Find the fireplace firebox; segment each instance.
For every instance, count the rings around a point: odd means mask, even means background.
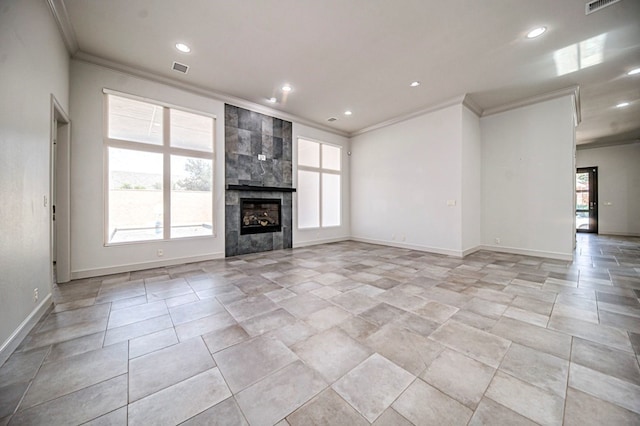
[[[240,235],[275,232],[279,232],[282,230],[281,219],[281,199],[264,199],[242,198],[240,201]]]

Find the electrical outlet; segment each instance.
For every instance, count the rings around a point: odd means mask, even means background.
[[[406,241],[406,238],[404,234],[401,236],[401,240],[402,242]]]
[[[34,302],[37,302],[39,298],[39,292],[38,288],[34,288],[33,292],[33,296]]]
[[[501,244],[501,239],[499,238],[495,238],[495,244]]]
[[[392,234],[392,238],[391,236],[392,240],[394,240],[396,239],[396,235],[394,234]]]
[[[264,154],[258,154],[258,160],[261,161],[266,161],[266,155]]]
[[[163,251],[162,249],[158,249],[157,251],[157,255],[158,257],[162,257],[163,255]]]

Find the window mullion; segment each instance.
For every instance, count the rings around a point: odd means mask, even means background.
[[[210,160],[213,158],[213,153],[209,152],[193,150],[185,149],[183,148],[169,147],[169,153],[172,155],[176,155],[188,157],[200,158]]]
[[[164,152],[164,148],[162,146],[142,143],[138,142],[133,142],[119,139],[115,139],[107,138],[106,141],[107,146],[116,148],[127,149],[145,152],[160,153]]]
[[[171,239],[171,167],[170,144],[170,109],[165,107],[163,109],[163,229],[163,239]]]

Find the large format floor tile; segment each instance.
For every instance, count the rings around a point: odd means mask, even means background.
[[[43,365],[26,394],[20,407],[27,408],[56,398],[98,383],[111,378],[127,373],[128,355],[127,344],[123,343],[104,348],[63,359],[59,361]]]
[[[297,360],[297,356],[280,341],[266,337],[260,337],[231,347],[214,354],[214,358],[230,388],[234,393],[238,392],[279,369]]]
[[[509,347],[510,341],[505,339],[455,321],[449,321],[436,330],[430,337],[442,344],[460,352],[470,357],[493,367],[498,367]]]
[[[175,424],[202,425],[352,425],[404,426],[428,424],[475,425],[591,424],[640,425],[640,239],[579,234],[574,262],[479,250],[463,259],[403,249],[348,241],[84,279],[53,287],[54,305],[0,368],[0,426],[54,424],[77,425]]]
[[[348,424],[354,426],[362,426],[370,424],[352,407],[332,389],[328,388],[303,406],[297,410],[286,419],[291,426],[303,426],[311,424],[316,425]]]
[[[182,423],[183,426],[246,426],[248,424],[237,403],[234,397],[230,397],[225,400]]]
[[[415,424],[447,424],[451,425],[466,424],[473,414],[472,410],[419,379],[417,379],[411,385],[393,404],[393,408],[399,413]]]
[[[18,425],[39,424],[80,424],[93,419],[127,404],[126,390],[127,386],[127,378],[125,374],[112,379],[84,388],[25,410],[20,410],[13,418],[10,424]]]
[[[492,379],[495,372],[494,368],[470,358],[458,352],[446,348],[433,362],[424,373],[420,376],[424,381],[440,390],[470,408],[475,409]]]
[[[378,354],[374,354],[357,367],[352,370],[333,385],[334,390],[370,422],[375,421],[411,383],[416,378],[405,370]]]
[[[572,363],[570,369],[569,386],[586,393],[625,408],[640,415],[640,386],[628,382],[582,366],[581,365]]]
[[[128,411],[128,422],[133,425],[174,425],[180,423],[209,408],[232,395],[217,368],[215,368],[197,375],[130,404]]]
[[[556,395],[504,373],[498,371],[494,377],[486,393],[486,396],[520,414],[540,424],[551,425],[562,423],[564,399]]]
[[[499,368],[502,371],[533,385],[553,393],[564,399],[566,389],[569,369],[569,362],[565,360],[543,352],[514,343],[513,342]]]
[[[236,398],[238,403],[251,425],[270,425],[274,424],[301,406],[325,388],[327,384],[318,373],[306,366],[301,361],[297,361],[269,376],[237,394]]]
[[[350,370],[366,359],[373,352],[369,348],[357,342],[338,329],[331,329],[316,335],[308,339],[293,346],[292,349],[305,363],[318,372],[329,384],[337,380]]]
[[[564,424],[568,426],[597,425],[611,424],[612,425],[636,425],[640,424],[640,414],[633,412],[572,388],[567,389],[567,399],[565,411]]]
[[[214,367],[215,364],[206,346],[200,337],[147,354],[131,360],[129,364],[129,401],[132,402]]]

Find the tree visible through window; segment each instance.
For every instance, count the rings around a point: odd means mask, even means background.
[[[176,189],[180,189],[190,191],[211,191],[212,175],[212,170],[211,163],[209,162],[198,159],[187,159],[184,169],[188,174],[186,177],[176,182]]]
[[[105,139],[108,168],[107,220],[106,243],[115,243],[213,235],[213,172],[214,118],[113,94],[107,94],[107,134]]]

